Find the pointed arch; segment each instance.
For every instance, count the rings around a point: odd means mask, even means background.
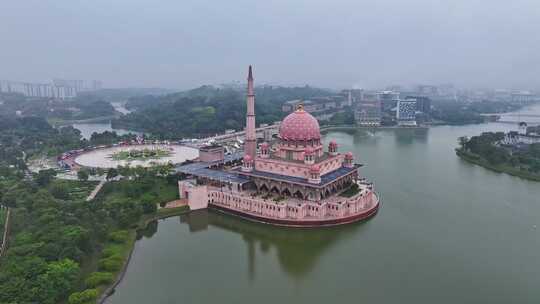
[[[292,195],[288,188],[285,188],[282,192],[281,194],[285,196],[290,196],[288,197],[292,196]]]
[[[260,186],[259,191],[263,192],[267,192],[269,191],[268,186],[264,183],[263,182]]]

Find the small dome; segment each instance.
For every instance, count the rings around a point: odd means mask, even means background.
[[[333,139],[329,144],[330,147],[337,147],[337,144]]]
[[[309,140],[318,140],[321,138],[319,124],[316,118],[304,110],[301,107],[295,111],[284,118],[280,126],[279,135],[281,139],[288,140],[302,141]]]
[[[262,148],[260,149],[268,149],[269,145],[267,142],[263,142],[260,147]]]
[[[250,162],[252,161],[252,157],[248,154],[246,154],[243,158],[244,163]]]
[[[310,167],[310,172],[313,173],[319,173],[320,171],[320,167],[317,165],[315,164]]]
[[[347,159],[352,160],[354,157],[352,153],[353,152],[347,152],[345,155],[345,159]]]

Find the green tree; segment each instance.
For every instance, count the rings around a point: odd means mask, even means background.
[[[80,181],[87,181],[89,177],[89,175],[87,171],[83,169],[82,169],[77,172],[77,176]]]
[[[53,183],[55,184],[51,185],[50,190],[51,194],[57,199],[66,200],[70,199],[69,189],[67,185],[63,183]]]
[[[41,186],[47,186],[53,179],[57,174],[55,170],[53,169],[48,169],[44,170],[40,170],[35,177],[36,182]]]
[[[123,176],[124,177],[129,177],[133,175],[133,170],[128,166],[118,166],[118,171],[119,175]]]
[[[106,179],[109,180],[114,178],[118,176],[118,174],[119,174],[117,169],[115,168],[110,168],[107,172]]]
[[[64,260],[52,262],[47,265],[45,273],[38,276],[37,281],[38,288],[35,297],[42,303],[49,304],[58,303],[63,297],[67,296],[74,287],[76,283],[76,279],[79,273],[79,265],[75,262],[65,258]]]
[[[142,208],[144,213],[147,214],[153,213],[157,211],[157,205],[154,201],[144,200],[143,200],[141,204],[142,204]]]

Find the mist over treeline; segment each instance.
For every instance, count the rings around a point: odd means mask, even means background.
[[[435,84],[448,83],[470,88],[480,87],[526,89],[539,89],[535,77],[540,69],[540,40],[535,38],[539,30],[540,4],[534,0],[503,1],[499,0],[470,1],[396,0],[360,1],[347,0],[325,1],[320,0],[234,1],[162,1],[155,3],[140,0],[52,1],[3,1],[0,11],[0,60],[2,64],[0,79],[39,82],[55,78],[102,80],[106,87],[159,87],[187,89],[206,84],[218,84],[234,81],[243,82],[247,65],[254,64],[257,83],[292,85],[308,84],[319,87],[340,88],[379,88],[394,84],[405,85],[419,83]]]

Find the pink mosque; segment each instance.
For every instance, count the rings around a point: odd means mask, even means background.
[[[202,147],[199,152],[199,161],[178,167],[176,171],[189,177],[179,182],[180,199],[186,199],[192,210],[208,208],[259,222],[283,226],[298,227],[314,227],[339,225],[367,219],[376,214],[380,205],[379,198],[372,184],[359,176],[359,164],[354,163],[354,155],[350,152],[340,153],[336,141],[330,141],[326,149],[322,142],[318,121],[300,105],[295,111],[284,118],[280,125],[278,139],[272,143],[262,142],[257,147],[254,83],[251,65],[248,73],[246,130],[243,154],[224,155],[223,147],[215,145]]]

